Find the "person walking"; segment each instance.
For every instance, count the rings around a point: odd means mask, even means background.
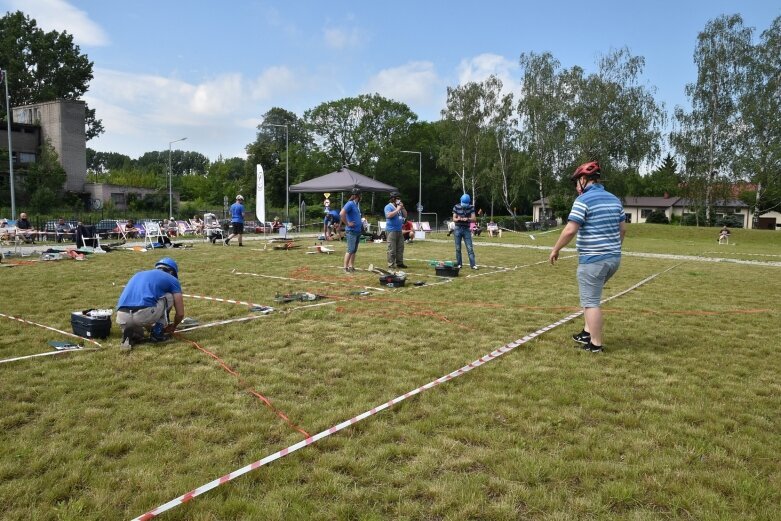
[[[225,245],[228,245],[231,239],[238,236],[238,246],[243,246],[244,217],[245,211],[243,204],[244,200],[243,195],[236,195],[236,202],[231,206],[229,210],[231,217],[232,232],[224,241]]]
[[[621,248],[626,230],[624,209],[619,199],[607,191],[599,181],[601,172],[598,162],[592,161],[579,166],[571,177],[574,182],[578,195],[569,214],[567,224],[561,233],[549,256],[550,263],[555,265],[561,249],[577,235],[576,246],[579,258],[577,273],[580,300],[580,304],[584,311],[585,326],[581,332],[573,335],[573,339],[582,345],[583,349],[593,352],[603,352],[603,318],[600,306],[602,291],[605,284],[619,269],[621,258]]]
[[[166,257],[161,259],[154,265],[154,269],[139,272],[131,277],[118,299],[116,321],[122,331],[121,349],[129,350],[144,339],[145,330],[150,330],[150,341],[157,342],[167,340],[184,318],[185,310],[181,286],[178,280],[178,265],[173,259]],[[176,309],[173,322],[169,322],[168,312],[172,308]]]
[[[361,198],[361,190],[357,188],[353,188],[349,199],[340,212],[340,219],[345,225],[347,247],[344,259],[344,269],[345,273],[350,273],[355,271],[354,266],[354,262],[360,236],[362,232],[362,228],[361,213],[359,205]]]
[[[454,224],[454,228],[456,263],[459,269],[462,265],[461,241],[465,243],[471,268],[477,270],[478,268],[476,264],[470,228],[471,223],[476,223],[475,207],[471,204],[471,197],[467,194],[463,194],[460,199],[460,203],[454,206],[452,212],[453,212],[452,221]]]
[[[390,194],[390,200],[384,209],[386,221],[386,236],[388,244],[387,249],[387,261],[389,269],[395,268],[408,268],[403,262],[404,248],[404,240],[402,231],[402,227],[407,216],[407,212],[402,201],[401,201],[399,192],[393,191]]]

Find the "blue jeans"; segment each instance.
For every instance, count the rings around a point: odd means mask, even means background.
[[[580,303],[581,307],[586,308],[596,308],[600,307],[602,291],[605,284],[616,272],[620,265],[621,257],[613,257],[593,263],[583,264],[579,264],[577,270],[577,278],[579,287]]]
[[[466,246],[468,256],[470,264],[473,268],[476,265],[471,232],[468,227],[456,226],[454,235],[456,259],[457,265],[462,266],[461,242],[462,238]]]

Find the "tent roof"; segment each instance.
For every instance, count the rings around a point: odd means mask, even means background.
[[[350,191],[355,187],[367,192],[388,192],[397,190],[397,188],[378,181],[353,171],[343,166],[340,170],[294,185],[289,186],[289,191],[293,193],[312,192],[339,192]]]

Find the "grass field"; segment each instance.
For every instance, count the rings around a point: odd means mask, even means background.
[[[397,519],[546,519],[778,519],[781,502],[781,355],[781,233],[734,229],[730,245],[717,245],[717,230],[630,224],[621,269],[608,285],[604,297],[613,295],[654,274],[673,268],[605,306],[605,353],[593,354],[575,349],[570,335],[580,329],[580,319],[547,332],[503,356],[221,486],[161,515],[170,520]],[[436,379],[577,310],[576,259],[566,250],[555,268],[544,262],[558,234],[507,234],[501,239],[477,238],[476,253],[481,269],[440,284],[425,259],[453,259],[453,244],[442,234],[406,247],[409,281],[427,281],[427,286],[380,290],[376,274],[341,274],[342,244],[334,255],[305,255],[315,239],[301,239],[301,250],[265,251],[261,241],[248,241],[243,249],[199,243],[192,248],[166,251],[178,261],[184,293],[273,305],[278,311],[258,319],[184,332],[179,339],[120,353],[117,325],[101,349],[0,364],[0,517],[13,520],[108,520],[133,518],[214,479],[306,438],[248,391],[262,395],[301,429],[313,435]],[[0,270],[0,312],[68,331],[71,310],[114,307],[122,286],[135,271],[150,268],[162,254],[118,251],[89,257],[89,261],[34,262]],[[0,317],[0,360],[50,351],[46,342],[67,336]],[[254,315],[246,306],[186,297],[186,315],[203,323]],[[274,295],[298,291],[324,294],[327,305],[303,309],[307,303],[275,304]],[[384,265],[385,244],[361,244],[355,266]],[[215,355],[239,376],[232,375],[190,341]],[[751,262],[705,261],[716,258]]]

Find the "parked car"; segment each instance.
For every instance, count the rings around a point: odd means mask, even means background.
[[[251,233],[255,233],[268,234],[273,233],[272,223],[268,222],[262,223],[258,221],[245,221],[245,231]]]

